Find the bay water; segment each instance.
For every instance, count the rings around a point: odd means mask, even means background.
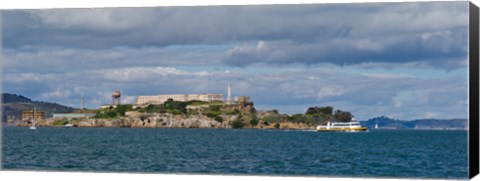
[[[76,128],[40,127],[36,130],[31,130],[27,127],[2,126],[2,170],[79,171],[112,172],[222,174],[312,176],[353,177],[391,177],[414,178],[467,178],[468,174],[467,131],[411,130],[373,130],[357,133],[278,130],[234,129],[178,129],[156,128]]]

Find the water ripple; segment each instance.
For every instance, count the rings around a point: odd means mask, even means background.
[[[8,169],[88,171],[147,172],[165,173],[169,172],[233,174],[278,175],[364,176],[404,177],[425,178],[466,178],[468,173],[467,160],[467,131],[404,131],[400,130],[372,131],[365,133],[322,133],[305,131],[257,130],[205,129],[166,129],[102,128],[70,128],[72,129],[42,127],[36,131],[21,127],[3,127],[3,143],[2,168]]]

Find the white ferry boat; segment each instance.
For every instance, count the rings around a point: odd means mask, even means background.
[[[327,122],[327,125],[321,125],[317,126],[316,130],[319,131],[336,131],[355,132],[365,131],[369,128],[365,127],[362,127],[358,121],[352,121],[348,122]]]

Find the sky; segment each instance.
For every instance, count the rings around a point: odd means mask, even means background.
[[[287,114],[304,113],[307,108],[313,106],[332,106],[337,109],[352,112],[358,120],[364,120],[382,115],[398,119],[445,118],[468,118],[468,2],[410,2],[406,3],[378,3],[236,6],[131,8],[54,9],[40,10],[2,10],[2,92],[20,94],[35,100],[57,103],[78,108],[81,104],[81,95],[85,96],[86,108],[95,108],[111,102],[111,91],[121,90],[123,103],[133,103],[137,96],[144,95],[202,93],[223,93],[226,97],[227,83],[232,82],[232,96],[249,95],[258,110],[276,109]]]

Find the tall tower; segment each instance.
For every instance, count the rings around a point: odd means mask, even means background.
[[[82,94],[82,100],[81,111],[83,114],[84,110],[84,97]]]
[[[231,104],[232,103],[231,94],[231,86],[230,82],[228,82],[227,93],[227,102],[226,100],[227,104]]]
[[[112,94],[112,105],[118,105],[122,104],[120,102],[121,95],[120,91],[116,90],[117,91],[113,91]]]

